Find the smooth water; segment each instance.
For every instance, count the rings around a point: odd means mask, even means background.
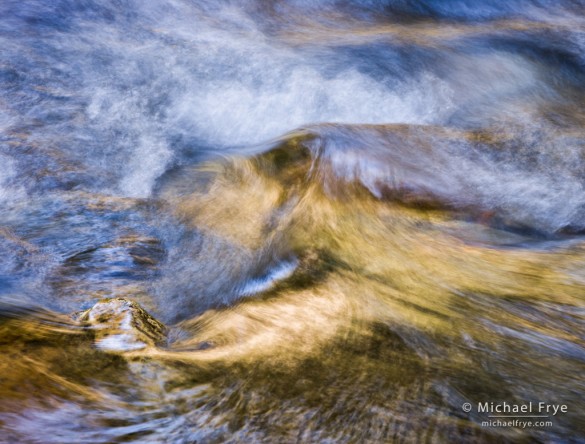
[[[442,0],[234,0],[228,1],[4,0],[0,1],[0,439],[1,443],[289,442],[584,442],[585,436],[585,3],[579,0]],[[549,417],[553,425],[537,427],[489,427],[477,403],[566,405],[568,411]]]

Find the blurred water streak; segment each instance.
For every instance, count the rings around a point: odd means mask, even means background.
[[[4,0],[0,5],[0,297],[0,442],[10,442],[577,442],[584,440],[585,340],[585,112],[585,4],[579,0],[547,1],[258,0],[203,1],[59,0],[53,2]],[[485,427],[486,414],[462,411],[463,403],[504,402],[566,404],[569,412],[555,416],[551,427]]]

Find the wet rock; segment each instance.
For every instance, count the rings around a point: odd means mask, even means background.
[[[103,350],[122,352],[139,350],[160,345],[166,341],[166,327],[149,314],[136,302],[122,298],[104,299],[97,303],[90,309],[76,316],[79,321],[90,326],[95,331],[96,343],[97,347]]]

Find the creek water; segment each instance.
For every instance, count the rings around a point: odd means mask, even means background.
[[[204,442],[584,442],[585,427],[585,3],[578,0],[445,0],[294,0],[158,1],[108,0],[0,1],[0,441],[9,443]],[[567,411],[547,418],[553,424],[539,427],[489,427],[477,403],[487,403],[567,405]]]

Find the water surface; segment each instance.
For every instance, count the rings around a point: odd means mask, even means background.
[[[0,441],[10,443],[211,442],[582,442],[585,380],[585,4],[578,0],[462,1],[341,0],[121,1],[2,1],[0,11]],[[568,412],[554,416],[550,427],[487,427],[476,403],[566,404]]]

